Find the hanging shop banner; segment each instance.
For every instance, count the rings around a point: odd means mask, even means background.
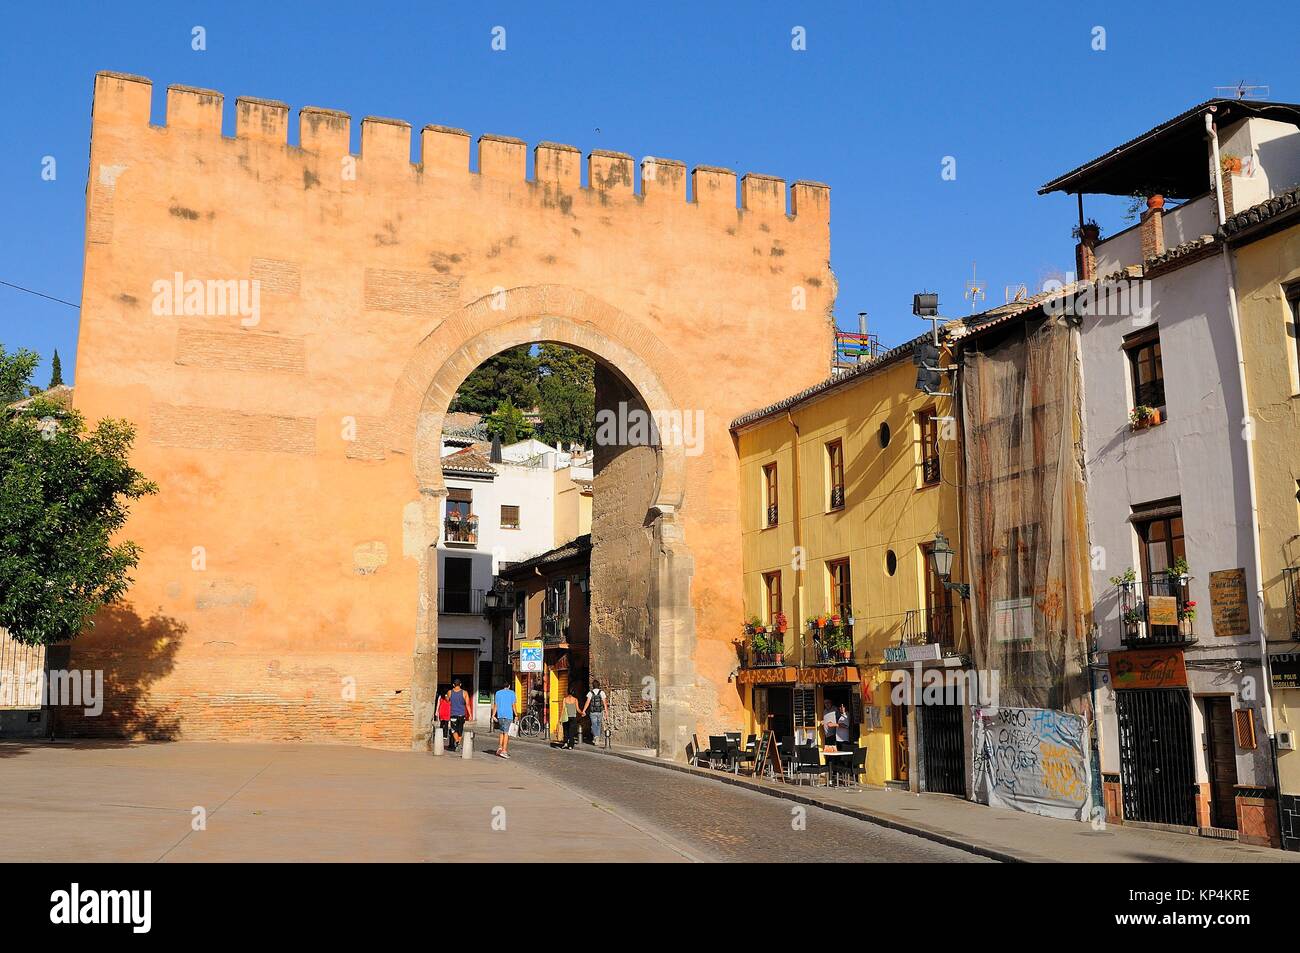
[[[1091,790],[1084,718],[1052,709],[1004,708],[975,708],[975,789],[980,800],[987,804],[1062,819],[1085,820],[1089,817]]]
[[[1209,573],[1209,584],[1213,625],[1215,637],[1222,637],[1249,634],[1250,628],[1245,568],[1229,569]]]
[[[1183,687],[1187,685],[1186,670],[1182,651],[1176,648],[1110,652],[1108,659],[1109,669],[1112,686],[1115,690]]]

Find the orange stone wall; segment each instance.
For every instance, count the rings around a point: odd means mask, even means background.
[[[139,428],[133,460],[162,490],[135,505],[125,532],[144,552],[129,598],[71,646],[71,666],[107,670],[108,712],[98,719],[63,717],[63,731],[193,738],[340,741],[399,746],[422,742],[436,655],[435,577],[430,567],[443,491],[437,457],[442,417],[459,381],[482,360],[510,345],[548,339],[583,349],[622,376],[653,407],[705,412],[702,453],[664,446],[651,514],[672,580],[650,588],[684,600],[654,620],[674,715],[671,749],[688,732],[741,722],[735,691],[725,691],[741,609],[736,454],[727,430],[731,418],[818,381],[827,373],[835,282],[829,268],[829,200],[827,187],[750,175],[738,182],[731,171],[698,167],[688,202],[686,166],[669,160],[643,160],[639,193],[632,158],[609,152],[587,156],[589,185],[580,185],[582,154],[567,146],[539,144],[529,179],[527,145],[516,140],[426,125],[414,140],[406,122],[369,118],[361,122],[359,155],[349,152],[350,119],[329,109],[300,109],[297,144],[289,144],[290,108],[272,101],[242,98],[234,105],[234,136],[222,135],[223,96],[175,85],[166,91],[166,125],[151,125],[152,85],[138,77],[103,72],[96,78],[87,198],[86,251],[75,404],[88,418],[127,417]],[[202,313],[164,313],[167,287],[204,281]],[[257,314],[221,307],[220,294],[257,287]]]

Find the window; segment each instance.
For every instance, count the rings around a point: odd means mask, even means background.
[[[830,587],[830,602],[832,609],[845,620],[851,615],[852,601],[850,575],[850,564],[848,558],[827,562]]]
[[[1183,523],[1180,500],[1176,498],[1136,509],[1131,519],[1139,538],[1144,582],[1150,587],[1154,584],[1158,587],[1165,579],[1165,571],[1186,558]]]
[[[836,440],[826,444],[827,459],[829,480],[829,504],[828,509],[832,510],[841,508],[845,505],[844,482],[843,449],[842,440]]]
[[[883,450],[888,447],[890,442],[890,429],[887,422],[882,422],[879,428],[878,437],[880,446]]]
[[[1285,293],[1290,312],[1289,334],[1291,338],[1291,345],[1292,355],[1295,359],[1297,375],[1293,377],[1292,388],[1294,393],[1300,393],[1300,281],[1285,288]]]
[[[1134,406],[1165,410],[1165,393],[1159,333],[1158,328],[1151,328],[1125,337],[1124,346],[1130,365]]]
[[[778,492],[777,469],[776,462],[763,466],[765,519],[764,526],[773,527],[778,524],[779,511],[778,506]]]
[[[1007,529],[1006,561],[1007,582],[1006,591],[1009,599],[1031,598],[1034,594],[1034,560],[1037,553],[1039,530],[1038,523],[1024,526],[1014,527]]]
[[[448,488],[445,522],[445,542],[475,544],[477,539],[477,522],[472,510],[472,490],[461,488]]]
[[[891,577],[895,575],[897,568],[897,556],[893,550],[888,550],[885,557],[885,567],[887,574]]]
[[[781,571],[775,571],[763,575],[766,601],[766,615],[765,622],[770,625],[775,623],[782,610]]]
[[[501,509],[500,524],[503,529],[512,529],[516,530],[520,528],[520,514],[518,505],[508,505],[502,504]]]
[[[938,438],[938,423],[935,410],[931,408],[917,414],[920,441],[921,459],[921,486],[930,486],[938,484],[940,480],[939,447]]]

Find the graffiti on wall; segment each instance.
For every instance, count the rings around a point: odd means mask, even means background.
[[[992,806],[1000,806],[1047,816],[1084,820],[1088,817],[1090,789],[1085,723],[1082,717],[1064,712],[1033,708],[1004,708],[976,708],[974,758],[976,790],[981,800]]]

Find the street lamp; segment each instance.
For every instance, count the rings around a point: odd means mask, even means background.
[[[955,554],[945,534],[938,532],[931,546],[929,555],[934,573],[941,582],[946,590],[958,592],[959,596],[964,599],[969,599],[969,585],[962,583],[954,583],[950,581],[952,565]]]
[[[500,596],[497,590],[495,588],[488,590],[485,594],[485,604],[488,612],[494,612],[498,607]]]

